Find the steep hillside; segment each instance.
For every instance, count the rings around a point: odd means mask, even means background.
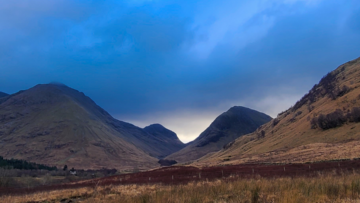
[[[320,82],[316,85],[299,101],[291,108],[286,111],[279,114],[277,118],[257,129],[255,132],[237,139],[222,150],[214,154],[202,158],[198,164],[202,165],[223,164],[234,164],[248,162],[301,162],[325,160],[352,158],[360,157],[360,107],[360,58],[341,65],[335,70],[323,77]]]
[[[167,152],[166,150],[167,155],[171,154],[177,151],[178,151],[186,146],[184,143],[182,143],[174,132],[166,128],[159,124],[152,124],[152,125],[145,127],[143,130],[157,138],[163,141],[165,143],[163,144],[167,146]]]
[[[148,133],[142,129],[132,124],[121,121],[115,119],[108,113],[100,107],[94,103],[91,99],[78,91],[63,85],[58,85],[56,87],[69,96],[88,111],[90,112],[119,133],[115,134],[126,141],[131,143],[155,158],[162,158],[170,154],[169,152],[173,150],[170,145],[168,147],[166,140],[163,140],[162,137],[158,137]]]
[[[165,156],[168,152],[164,141],[131,124],[119,121],[111,117],[108,113],[98,106],[89,98],[82,93],[63,85],[47,84],[49,85],[38,85],[26,91],[22,91],[0,100],[0,156],[7,158],[16,158],[34,162],[59,166],[67,165],[78,168],[99,168],[103,167],[110,168],[114,167],[119,169],[144,168],[150,168],[158,166],[156,158],[149,156]]]
[[[0,92],[0,98],[3,97],[5,97],[9,95],[3,92]]]
[[[241,136],[252,132],[260,126],[265,123],[270,121],[271,117],[267,115],[244,107],[236,106],[231,108],[226,112],[217,117],[212,123],[205,131],[201,133],[199,137],[192,142],[183,149],[165,158],[171,160],[175,160],[178,162],[183,162],[192,161],[197,159],[209,153],[217,151],[223,148],[224,145],[232,141]]]

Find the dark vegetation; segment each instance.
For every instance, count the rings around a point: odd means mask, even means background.
[[[52,171],[57,170],[57,167],[53,166],[49,166],[41,164],[31,163],[33,162],[28,162],[24,160],[12,159],[4,159],[1,155],[0,158],[0,168],[9,168],[13,169],[30,170],[45,170]]]
[[[170,166],[175,164],[178,163],[174,160],[172,160],[162,159],[157,162],[162,166]]]
[[[342,110],[338,109],[331,113],[325,115],[321,114],[317,117],[315,117],[310,120],[311,128],[314,129],[318,128],[318,127],[324,130],[339,127],[346,123],[347,122],[360,122],[360,109],[359,107],[355,107],[345,115]]]
[[[280,116],[284,115],[284,117],[285,117],[291,113],[289,112],[291,111],[287,110],[285,111],[284,111],[278,114],[278,116]]]
[[[23,160],[11,159],[10,160],[0,157],[0,188],[28,188],[40,186],[72,182],[72,181],[83,180],[99,177],[104,177],[116,174],[117,170],[115,169],[105,169],[105,168],[98,170],[75,170],[73,167],[69,172],[66,165],[61,169],[57,169],[57,167],[40,164],[29,162]],[[76,171],[76,175],[70,174],[70,171]]]
[[[170,160],[162,159],[157,162],[162,166],[169,166],[173,165],[177,163],[175,160]]]
[[[290,120],[290,122],[295,122],[296,121],[296,117],[302,114],[302,111],[297,111],[299,112],[296,112]]]
[[[266,137],[265,136],[265,132],[266,131],[262,130],[261,131],[257,133],[258,140],[259,139]]]
[[[321,162],[302,164],[249,164],[222,166],[207,167],[201,168],[185,166],[165,167],[155,170],[131,174],[124,174],[108,177],[101,178],[96,181],[90,180],[81,182],[74,184],[66,184],[46,186],[42,186],[35,188],[24,188],[15,190],[12,188],[0,188],[0,195],[15,194],[23,194],[43,191],[47,191],[63,189],[71,189],[87,187],[93,187],[111,185],[142,184],[150,184],[161,183],[167,185],[172,185],[183,184],[195,181],[208,181],[231,177],[245,178],[252,179],[260,176],[265,178],[284,177],[317,177],[320,172],[331,172],[340,175],[346,173],[352,173],[356,170],[360,169],[360,159],[354,159],[352,160],[336,160],[325,162]]]
[[[315,84],[312,89],[299,100],[292,108],[293,112],[297,110],[304,105],[308,104],[308,109],[310,113],[313,109],[313,106],[310,105],[315,102],[318,99],[327,95],[330,98],[334,100],[344,95],[351,90],[350,89],[349,87],[345,85],[340,88],[335,85],[337,75],[346,69],[345,68],[344,66],[341,70],[342,71],[335,72],[331,72],[329,73],[320,80],[319,84]]]
[[[280,121],[280,120],[276,118],[274,119],[273,120],[272,124],[274,128]]]
[[[232,141],[228,143],[223,146],[223,149],[227,149],[231,147],[235,142],[235,140]]]
[[[345,85],[341,88],[337,87],[329,94],[331,99],[336,100],[336,98],[340,97],[344,95],[351,90],[350,89],[348,86]]]

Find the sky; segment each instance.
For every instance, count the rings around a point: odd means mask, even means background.
[[[245,106],[265,113],[273,117],[292,105],[326,74],[346,62],[360,57],[360,1],[356,0],[163,0],[20,0],[14,1],[0,0],[0,92],[13,93],[40,84],[59,82],[83,92],[117,119],[143,127],[153,123],[160,123],[177,133],[182,142],[188,142],[194,139],[211,124],[216,117],[233,106]]]

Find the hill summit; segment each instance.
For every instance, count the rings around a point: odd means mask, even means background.
[[[168,146],[168,154],[171,154],[185,147],[186,145],[180,141],[176,134],[172,131],[166,128],[160,124],[153,124],[144,128],[144,131],[162,140],[163,140],[165,145]]]
[[[207,129],[199,135],[200,136],[183,149],[165,158],[171,160],[175,160],[178,162],[183,162],[192,161],[197,159],[210,153],[215,152],[223,148],[227,144],[232,141],[241,136],[255,131],[258,127],[271,120],[271,117],[263,113],[244,107],[238,106],[234,106],[227,111],[223,113],[215,119]]]
[[[0,100],[0,155],[6,158],[15,158],[43,164],[53,165],[61,167],[66,164],[71,167],[80,168],[115,168],[119,169],[144,168],[150,168],[158,166],[158,158],[166,156],[173,151],[172,146],[167,146],[164,137],[155,136],[138,127],[128,123],[116,120],[109,114],[83,93],[61,84],[42,84],[6,97]]]

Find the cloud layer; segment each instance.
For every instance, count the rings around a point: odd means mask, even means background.
[[[359,46],[360,28],[360,2],[355,0],[259,0],[229,1],[211,0],[182,1],[146,0],[120,1],[111,0],[99,1],[67,0],[59,1],[37,0],[26,0],[10,1],[0,0],[0,91],[13,93],[21,89],[26,89],[39,83],[60,82],[84,92],[117,118],[143,126],[159,121],[176,132],[182,140],[189,141],[198,135],[218,115],[234,105],[244,105],[269,114],[273,117],[290,106],[314,85],[325,74],[345,62],[360,56]]]

